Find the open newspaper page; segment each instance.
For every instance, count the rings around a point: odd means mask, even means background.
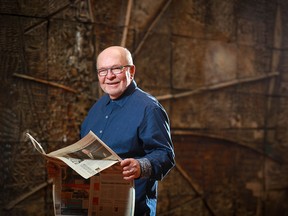
[[[71,169],[62,170],[54,181],[53,189],[54,209],[56,216],[68,215],[81,216],[79,215],[98,216],[134,216],[134,202],[135,198],[134,181],[128,181],[123,179],[121,168],[117,164],[95,175],[88,179],[84,179]]]
[[[122,216],[134,216],[134,202],[135,198],[134,181],[128,181],[123,179],[122,168],[117,164],[91,178],[90,184],[94,189],[89,192],[91,192],[89,201],[89,205],[93,206],[89,210],[88,215],[96,216],[100,215],[107,216],[105,215]]]
[[[115,152],[102,141],[91,131],[87,135],[80,140],[73,144],[58,150],[52,152],[48,154],[45,152],[40,143],[39,143],[29,134],[27,134],[35,148],[42,154],[47,157],[53,160],[61,160],[74,170],[80,175],[84,178],[87,179],[96,174],[122,160]]]

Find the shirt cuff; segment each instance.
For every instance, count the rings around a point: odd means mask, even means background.
[[[146,158],[140,158],[142,159],[137,159],[138,163],[139,162],[141,170],[140,178],[149,178],[151,176],[152,168],[150,161]]]

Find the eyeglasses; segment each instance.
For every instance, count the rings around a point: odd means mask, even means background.
[[[109,68],[103,68],[96,70],[99,76],[105,76],[107,75],[109,70],[114,74],[116,75],[122,73],[124,68],[133,66],[131,65],[126,65],[122,66],[116,66]]]

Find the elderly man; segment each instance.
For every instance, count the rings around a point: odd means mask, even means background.
[[[81,127],[81,137],[83,137],[91,130],[120,156],[123,160],[120,165],[123,169],[123,178],[127,180],[135,180],[135,189],[136,193],[135,204],[135,215],[156,215],[157,191],[157,181],[163,178],[175,164],[174,157],[174,151],[170,133],[169,119],[164,109],[158,101],[153,97],[139,88],[134,80],[136,69],[130,52],[125,48],[117,46],[112,46],[102,51],[97,58],[97,71],[100,86],[105,93],[91,108]]]

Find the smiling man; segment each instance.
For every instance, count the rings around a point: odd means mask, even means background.
[[[99,83],[104,92],[108,94],[111,99],[115,99],[121,96],[126,89],[130,84],[134,77],[135,71],[135,67],[132,60],[131,55],[129,55],[129,52],[122,48],[118,47],[110,47],[98,55],[97,62],[97,69],[98,73]]]
[[[138,88],[134,79],[136,68],[133,64],[133,60],[130,52],[125,48],[118,46],[112,46],[104,50],[98,55],[97,62],[97,71],[100,86],[105,93],[91,108],[81,127],[81,137],[83,137],[91,130],[120,156],[123,160],[120,164],[123,170],[123,178],[127,180],[135,180],[135,189],[136,193],[135,204],[135,215],[156,215],[157,193],[158,180],[162,180],[165,176],[175,164],[175,158],[173,146],[170,134],[170,129],[169,120],[166,112],[159,102],[151,95]]]

